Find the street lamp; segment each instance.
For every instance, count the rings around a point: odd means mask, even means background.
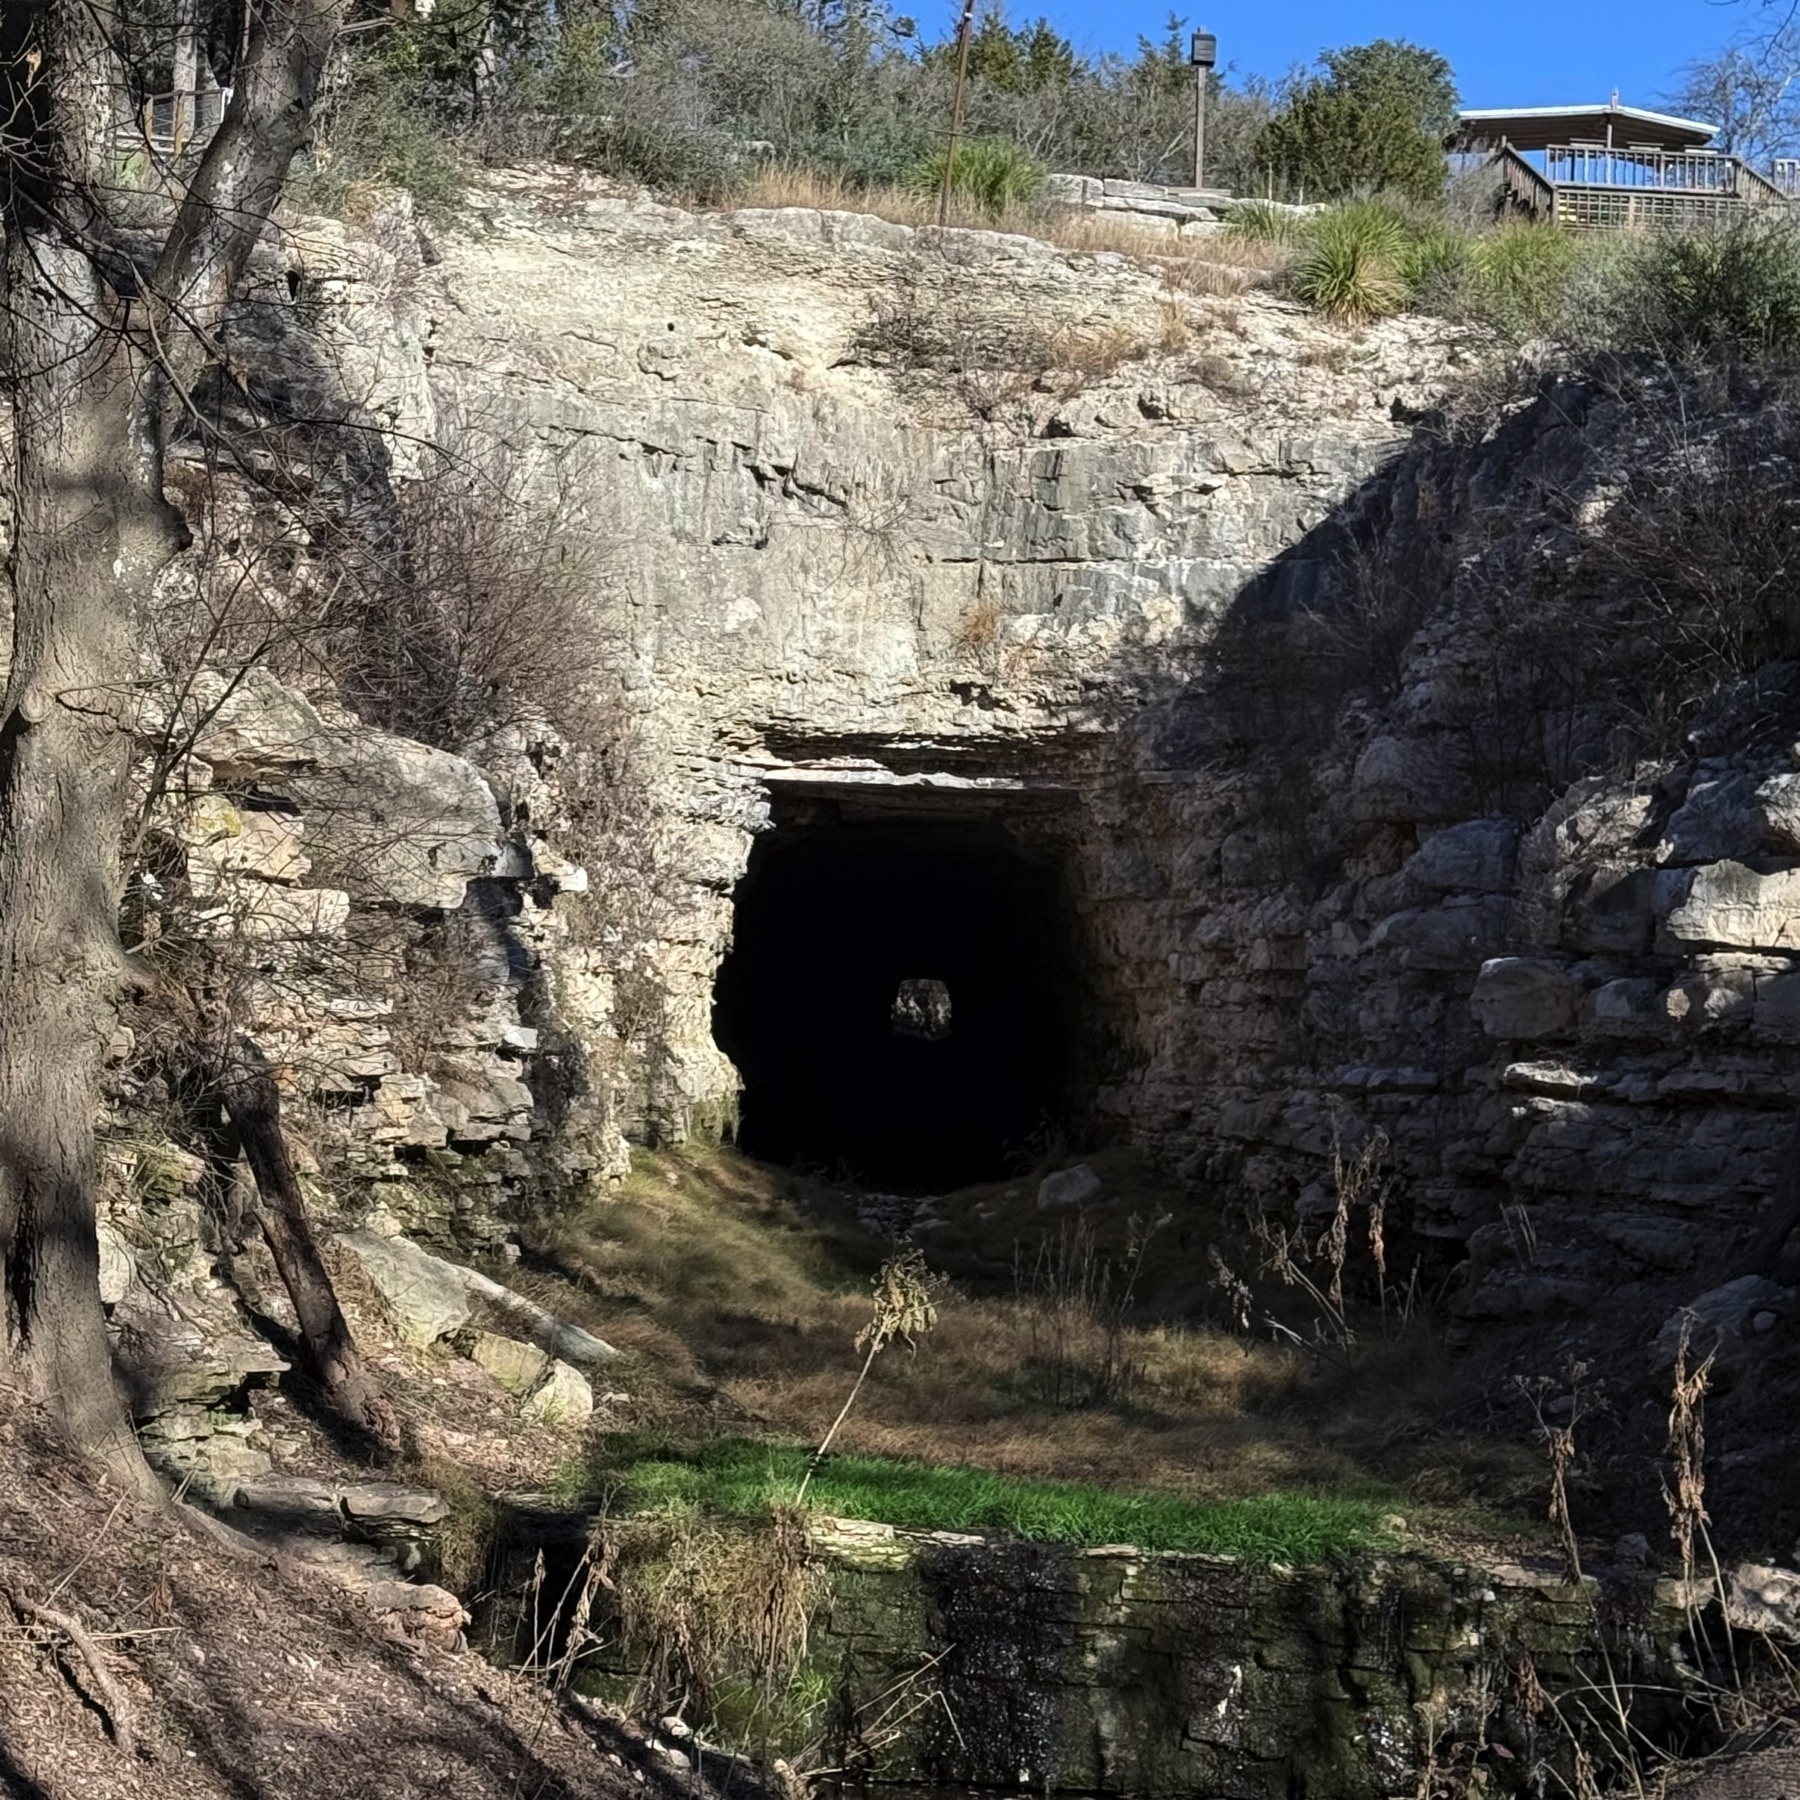
[[[1209,73],[1216,65],[1217,40],[1215,34],[1196,30],[1192,35],[1189,60],[1196,72],[1195,120],[1194,129],[1194,187],[1197,191],[1203,187],[1205,108],[1206,87]]]

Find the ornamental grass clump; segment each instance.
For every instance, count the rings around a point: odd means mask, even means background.
[[[994,137],[976,137],[956,145],[951,178],[952,194],[977,206],[996,219],[1012,208],[1035,198],[1044,185],[1045,167],[1013,140]],[[921,160],[913,169],[910,185],[922,195],[936,195],[942,189],[948,152],[942,149]]]
[[[1312,221],[1290,280],[1293,295],[1304,304],[1344,322],[1361,323],[1390,316],[1404,309],[1412,294],[1403,269],[1408,248],[1407,232],[1391,211],[1373,202],[1354,202],[1325,211]]]
[[[1223,222],[1222,235],[1229,240],[1290,247],[1299,241],[1306,218],[1305,213],[1295,208],[1266,200],[1250,200],[1232,207]]]

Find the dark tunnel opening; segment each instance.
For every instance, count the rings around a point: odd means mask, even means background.
[[[1057,857],[1033,853],[998,821],[982,818],[887,817],[828,802],[790,803],[757,841],[737,893],[733,945],[715,987],[714,1034],[743,1077],[739,1146],[766,1161],[809,1163],[872,1185],[915,1190],[940,1189],[1012,1173],[1021,1151],[1069,1106],[1078,1005],[1071,913]]]

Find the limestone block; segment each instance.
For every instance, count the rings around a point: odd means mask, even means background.
[[[1406,864],[1404,876],[1419,887],[1443,892],[1502,893],[1512,888],[1520,833],[1515,820],[1496,818],[1470,821],[1432,834]]]
[[[396,1317],[398,1327],[410,1342],[430,1343],[454,1333],[469,1321],[475,1297],[510,1312],[529,1339],[551,1355],[573,1363],[590,1364],[618,1356],[615,1348],[479,1272],[437,1257],[404,1237],[384,1235],[366,1228],[339,1234],[337,1241],[352,1254]]]
[[[1090,1166],[1084,1163],[1051,1174],[1040,1181],[1036,1202],[1040,1208],[1061,1208],[1081,1205],[1098,1194],[1103,1186],[1100,1178]]]
[[[1451,971],[1475,967],[1503,940],[1507,917],[1507,902],[1500,896],[1456,896],[1437,906],[1401,912],[1382,921],[1371,936],[1370,948],[1397,951],[1404,969]]]
[[[1725,1613],[1733,1628],[1800,1643],[1800,1574],[1780,1567],[1745,1563],[1737,1566],[1729,1574]]]
[[[194,752],[211,764],[216,776],[234,780],[283,773],[311,766],[329,755],[336,733],[306,697],[287,687],[266,669],[254,668],[233,680],[214,670],[201,670],[192,678],[186,703],[194,715]]]
[[[459,1347],[503,1388],[516,1395],[525,1395],[535,1388],[548,1372],[551,1358],[537,1346],[491,1332],[476,1330],[459,1340]]]
[[[1715,1387],[1725,1387],[1742,1375],[1751,1360],[1753,1341],[1773,1328],[1756,1329],[1759,1316],[1770,1312],[1777,1322],[1794,1311],[1794,1291],[1761,1275],[1746,1275],[1705,1292],[1666,1319],[1650,1351],[1650,1371],[1659,1378],[1673,1369],[1684,1331],[1689,1344],[1688,1365],[1690,1369],[1711,1352]]]
[[[1785,853],[1800,854],[1800,774],[1786,774],[1771,778],[1757,789],[1756,798],[1760,808],[1764,841],[1772,848]]]
[[[470,1292],[462,1271],[399,1237],[380,1237],[366,1230],[342,1234],[339,1241],[354,1254],[363,1272],[380,1295],[401,1337],[410,1344],[430,1345],[454,1333],[467,1323],[473,1310]]]
[[[439,749],[379,733],[358,733],[348,743],[340,759],[338,788],[355,805],[333,815],[320,829],[338,854],[354,863],[358,891],[392,905],[453,910],[461,905],[469,880],[493,867],[499,857],[500,822],[497,803],[486,781],[473,764]],[[330,797],[322,780],[302,784],[300,796],[323,795],[329,812]]]
[[[113,1307],[123,1300],[136,1275],[136,1262],[125,1240],[109,1222],[101,1220],[96,1227],[99,1246],[99,1276],[100,1296],[104,1305]]]
[[[1455,820],[1462,809],[1451,759],[1446,757],[1441,746],[1421,738],[1382,736],[1370,740],[1359,757],[1351,781],[1351,802],[1356,817],[1364,821],[1426,822]]]
[[[1710,863],[1754,853],[1764,837],[1763,809],[1758,794],[1746,777],[1730,772],[1719,777],[1693,781],[1682,806],[1668,819],[1658,860],[1676,866]]]
[[[1762,1041],[1785,1044],[1800,1043],[1800,972],[1756,976],[1751,1018],[1754,1037]]]
[[[339,1503],[347,1519],[366,1527],[427,1527],[443,1522],[451,1510],[445,1499],[433,1490],[389,1482],[369,1482],[348,1485],[340,1491]]]
[[[1638,954],[1650,951],[1658,919],[1684,895],[1688,879],[1685,872],[1646,867],[1625,868],[1603,867],[1593,870],[1571,909],[1565,940],[1592,952]]]
[[[193,919],[197,935],[224,940],[283,941],[300,943],[340,938],[349,920],[350,896],[341,890],[287,888],[260,882],[236,884],[217,898]]]
[[[339,1519],[337,1490],[331,1483],[312,1477],[288,1474],[271,1474],[261,1479],[248,1480],[240,1484],[235,1499],[236,1507],[265,1515],[279,1522],[335,1529]]]
[[[1666,1035],[1668,1019],[1658,1002],[1660,990],[1657,982],[1647,978],[1616,978],[1605,983],[1591,995],[1586,1023],[1588,1031],[1598,1037],[1650,1040]]]
[[[1670,938],[1680,944],[1710,944],[1730,948],[1800,950],[1800,868],[1762,874],[1740,862],[1728,860],[1697,868],[1685,899],[1669,913],[1665,927]]]
[[[1524,1041],[1560,1035],[1574,1029],[1581,1000],[1581,987],[1564,966],[1548,959],[1521,957],[1499,957],[1483,962],[1471,999],[1471,1009],[1488,1035],[1508,1041]]]
[[[1705,1030],[1748,1021],[1753,1017],[1757,982],[1754,972],[1742,969],[1702,969],[1674,983],[1662,999],[1662,1010],[1669,1021],[1685,1031]]]
[[[590,1417],[594,1409],[593,1391],[586,1377],[567,1363],[557,1360],[551,1363],[547,1377],[525,1400],[522,1410],[527,1417],[548,1424],[567,1424],[578,1423]]]

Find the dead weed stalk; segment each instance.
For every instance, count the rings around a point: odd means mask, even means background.
[[[847,1398],[810,1460],[795,1500],[796,1509],[802,1505],[809,1485],[860,1394],[877,1356],[897,1338],[913,1349],[917,1337],[933,1329],[937,1321],[932,1278],[921,1250],[912,1247],[887,1258],[873,1279],[872,1316],[856,1337],[856,1347],[866,1354]]]

